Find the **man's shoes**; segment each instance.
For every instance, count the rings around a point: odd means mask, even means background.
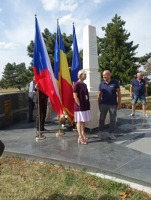
[[[108,138],[112,140],[116,140],[116,138],[113,133],[109,133],[108,136]]]
[[[32,123],[36,121],[37,120],[28,120],[28,123]]]
[[[47,125],[51,123],[51,121],[45,121],[45,125]]]
[[[149,118],[149,115],[145,114],[143,114],[143,118]]]
[[[47,129],[43,128],[41,128],[40,131],[49,131]]]
[[[101,140],[103,140],[103,131],[99,131],[98,134],[98,138]]]
[[[136,114],[132,113],[128,116],[131,117],[136,116],[134,115]]]

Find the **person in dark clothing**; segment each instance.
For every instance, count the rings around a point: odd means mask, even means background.
[[[5,146],[1,140],[0,141],[0,157],[3,153],[5,148]]]
[[[133,79],[132,82],[130,86],[130,96],[132,99],[132,113],[128,116],[132,117],[135,116],[135,112],[136,104],[139,98],[139,100],[140,100],[142,104],[143,116],[144,118],[148,118],[149,117],[146,113],[146,100],[147,92],[146,83],[144,79],[143,80],[143,75],[140,71],[138,74],[137,72],[137,76],[136,79]]]
[[[47,103],[48,99],[47,95],[46,95],[42,92],[39,90],[39,109],[40,113],[37,112],[37,131],[46,131],[46,129],[44,127],[46,115],[47,107]],[[39,121],[40,118],[40,123]]]
[[[98,106],[100,111],[99,128],[99,132],[98,137],[99,135],[100,139],[103,139],[103,135],[104,135],[103,131],[104,131],[105,120],[108,112],[109,112],[110,118],[110,123],[108,136],[111,140],[115,140],[116,138],[114,134],[115,130],[116,121],[117,109],[120,109],[121,107],[121,95],[120,86],[117,80],[111,78],[111,74],[109,70],[105,70],[103,73],[103,77],[104,81],[101,82],[99,86],[98,95]]]
[[[79,135],[78,142],[78,143],[83,144],[87,144],[87,138],[85,132],[85,122],[87,122],[91,120],[90,103],[89,99],[89,95],[88,91],[87,86],[84,82],[85,79],[86,81],[86,72],[85,70],[81,70],[78,72],[78,76],[79,80],[74,84],[73,88],[74,106],[74,119],[77,124],[77,130]]]

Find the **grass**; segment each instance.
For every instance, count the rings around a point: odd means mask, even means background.
[[[15,88],[11,88],[5,89],[0,88],[0,95],[4,94],[17,93],[24,92],[22,91],[21,91]]]
[[[83,171],[75,171],[71,169],[66,169],[60,166],[56,166],[44,163],[37,163],[17,158],[11,158],[5,157],[0,159],[1,167],[0,190],[0,199],[3,200],[147,200],[151,199],[151,195],[135,190],[124,184],[118,183],[108,180],[99,178],[95,176],[88,174]]]

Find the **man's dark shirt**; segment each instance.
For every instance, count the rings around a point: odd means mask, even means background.
[[[135,80],[132,80],[133,92],[134,94],[140,96],[145,95],[145,80],[143,79],[140,80],[140,83],[137,79],[133,79]]]
[[[101,104],[112,105],[117,105],[117,88],[119,88],[120,87],[118,81],[117,81],[113,79],[111,79],[111,80],[108,84],[104,81],[101,82],[99,86],[99,91],[101,91]]]

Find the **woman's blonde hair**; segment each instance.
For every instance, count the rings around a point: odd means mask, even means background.
[[[78,75],[79,80],[82,74],[86,74],[86,71],[82,69],[83,70],[79,70]]]

